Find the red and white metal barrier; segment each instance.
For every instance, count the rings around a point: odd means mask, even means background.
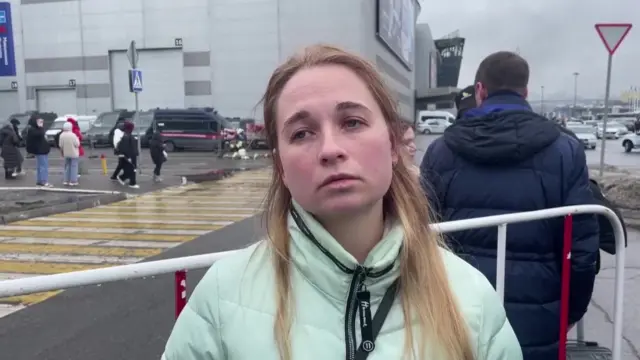
[[[620,360],[622,353],[622,336],[625,258],[625,242],[622,224],[613,211],[601,205],[579,205],[470,219],[431,224],[432,229],[444,233],[495,226],[498,228],[497,241],[497,269],[496,289],[502,297],[504,293],[505,262],[507,231],[507,224],[524,222],[559,217],[565,217],[563,256],[563,269],[569,269],[572,237],[572,216],[578,214],[598,214],[606,216],[613,226],[616,244],[615,299],[614,305],[613,360]],[[122,280],[134,279],[171,273],[175,274],[176,317],[186,304],[186,271],[190,270],[210,267],[216,260],[236,252],[230,251],[125,265],[66,273],[0,281],[0,298],[98,284]],[[563,284],[568,284],[569,271],[563,271]],[[568,291],[568,286],[563,286],[563,292]],[[566,342],[566,331],[561,342]]]

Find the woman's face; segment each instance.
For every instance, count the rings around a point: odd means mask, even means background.
[[[345,66],[325,65],[299,71],[285,86],[277,102],[278,153],[283,173],[283,181],[293,197],[306,211],[323,218],[346,215],[368,209],[381,202],[391,183],[393,165],[397,160],[397,155],[392,148],[388,127],[377,103],[363,80]]]
[[[405,132],[403,136],[403,144],[407,152],[411,159],[413,159],[415,155],[416,151],[415,138],[415,134],[412,128],[410,126]]]

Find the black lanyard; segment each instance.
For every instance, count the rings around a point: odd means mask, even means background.
[[[372,341],[367,340],[362,342],[358,348],[355,358],[357,360],[365,360],[375,348],[375,341],[390,311],[397,294],[398,280],[395,280],[389,287],[385,293],[373,319],[373,322],[365,329],[361,328],[362,333],[370,331]],[[362,317],[361,319],[361,326],[362,328]]]

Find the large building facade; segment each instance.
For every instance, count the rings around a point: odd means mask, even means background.
[[[421,9],[416,0],[69,0],[10,0],[15,74],[0,74],[0,110],[4,119],[10,113],[28,110],[51,111],[59,113],[94,114],[113,109],[134,109],[134,96],[129,91],[127,48],[132,40],[136,41],[139,52],[138,68],[142,71],[143,89],[139,96],[140,108],[213,106],[226,116],[233,116],[262,118],[258,104],[269,77],[275,67],[295,51],[307,45],[320,42],[339,46],[365,56],[375,64],[397,96],[400,112],[408,119],[413,119],[415,92],[415,22]]]

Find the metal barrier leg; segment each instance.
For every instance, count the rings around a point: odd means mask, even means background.
[[[504,303],[505,279],[506,250],[507,228],[507,224],[500,224],[497,228],[497,248],[496,289],[501,301]]]
[[[182,311],[186,305],[187,301],[186,276],[186,270],[175,271],[175,318],[177,319]]]
[[[580,342],[584,342],[584,337],[585,339],[584,332],[584,318],[583,318],[576,324],[577,336],[577,341]]]

